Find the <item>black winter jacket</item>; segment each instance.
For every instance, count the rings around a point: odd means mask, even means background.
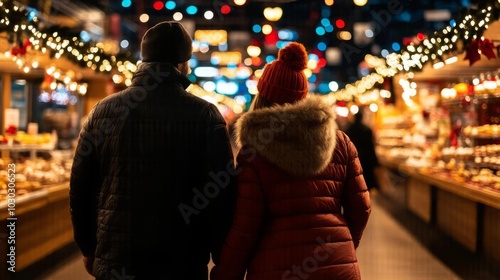
[[[170,64],[154,63],[142,63],[134,76],[132,85],[128,88],[105,98],[96,104],[81,131],[72,169],[70,185],[70,205],[75,239],[84,256],[95,256],[93,271],[97,279],[168,279],[185,280],[207,279],[207,266],[211,254],[216,263],[233,214],[235,190],[233,158],[225,122],[215,106],[185,91],[190,82]]]

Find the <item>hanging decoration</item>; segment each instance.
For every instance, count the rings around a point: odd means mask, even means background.
[[[483,38],[479,40],[474,40],[470,43],[469,47],[466,51],[466,55],[464,59],[465,60],[469,60],[469,65],[472,66],[473,64],[481,59],[481,54],[485,55],[488,59],[492,59],[497,57],[496,56],[494,52],[495,47],[492,41]]]

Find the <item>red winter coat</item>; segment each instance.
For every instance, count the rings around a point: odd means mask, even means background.
[[[242,280],[247,269],[247,280],[310,279],[314,280],[331,279],[361,279],[355,250],[358,246],[371,211],[370,200],[355,146],[344,133],[337,129],[332,108],[317,97],[311,97],[295,104],[252,111],[241,117],[236,124],[237,141],[242,147],[238,155],[239,171],[239,194],[232,228],[227,238],[219,264],[211,271],[211,280]]]

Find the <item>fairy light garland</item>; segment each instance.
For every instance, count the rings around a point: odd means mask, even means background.
[[[485,8],[478,9],[475,15],[468,14],[454,26],[448,26],[439,31],[434,32],[432,37],[425,39],[422,43],[417,46],[413,44],[409,45],[399,53],[391,53],[384,59],[379,59],[371,55],[367,55],[366,59],[369,64],[376,71],[345,87],[345,88],[327,95],[327,99],[331,102],[342,101],[350,101],[370,90],[378,83],[383,83],[384,78],[392,77],[401,72],[415,72],[422,71],[425,64],[437,61],[444,61],[444,56],[450,53],[465,50],[471,41],[481,39],[484,32],[488,27],[489,23],[499,18],[500,0],[489,0],[484,3]],[[459,41],[463,42],[463,48],[459,50]]]
[[[92,43],[81,42],[77,37],[68,38],[60,31],[44,31],[38,28],[38,17],[29,18],[30,12],[23,7],[13,4],[12,1],[0,2],[0,32],[5,31],[9,34],[9,43],[17,43],[20,47],[25,44],[23,39],[27,36],[30,45],[34,50],[49,54],[53,58],[58,58],[65,57],[77,65],[83,67],[87,67],[99,73],[108,74],[116,71],[125,77],[122,81],[126,81],[131,78],[131,73],[135,72],[136,68],[135,62],[123,58],[126,54],[121,54],[117,56],[108,54],[101,48]],[[12,55],[13,60],[22,60],[22,54],[18,55]],[[29,72],[28,65],[24,63],[19,67],[23,67],[25,72]],[[51,29],[57,29],[58,27],[51,26]],[[125,68],[119,67],[126,64]]]

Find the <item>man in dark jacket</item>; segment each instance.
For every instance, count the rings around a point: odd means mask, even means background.
[[[219,252],[231,221],[235,202],[234,162],[225,121],[215,106],[184,91],[190,83],[186,76],[189,72],[189,60],[192,54],[191,37],[180,23],[172,22],[162,22],[148,30],[142,39],[141,52],[143,60],[133,78],[131,86],[102,100],[95,105],[81,132],[73,164],[70,185],[70,204],[75,240],[83,253],[86,270],[98,279],[166,279],[207,280],[207,266],[211,257],[217,264]]]
[[[379,164],[377,156],[375,150],[374,138],[372,129],[363,123],[363,113],[361,110],[356,114],[354,116],[354,122],[347,128],[346,133],[354,144],[357,149],[359,157],[362,167],[364,176],[367,186],[369,190],[377,189],[379,188],[375,173],[375,169]]]

